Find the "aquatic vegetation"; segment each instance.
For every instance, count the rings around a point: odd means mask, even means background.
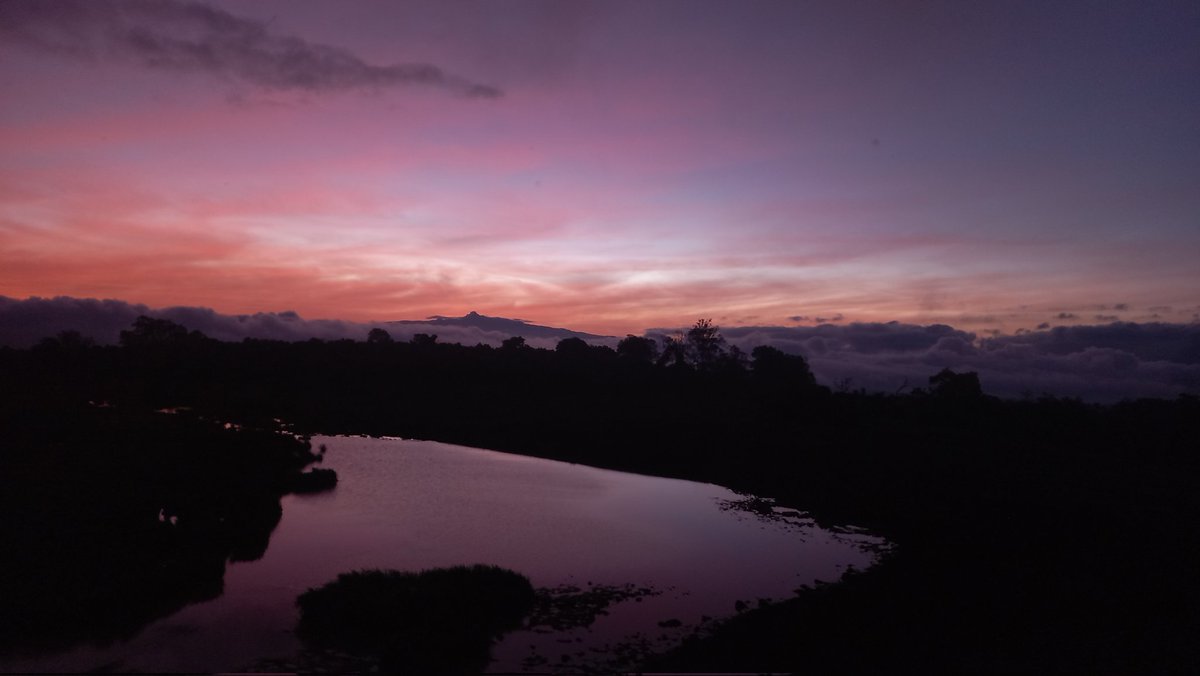
[[[542,632],[553,632],[591,626],[599,616],[608,614],[607,608],[616,603],[628,601],[640,602],[643,597],[660,595],[661,591],[648,587],[631,584],[621,586],[609,585],[594,585],[589,583],[586,589],[573,585],[562,585],[550,588],[539,588],[536,593],[536,601],[526,625],[530,630]]]

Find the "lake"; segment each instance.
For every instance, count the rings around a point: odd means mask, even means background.
[[[61,654],[22,659],[0,658],[0,670],[27,672],[80,672],[94,669],[166,672],[216,672],[286,664],[302,649],[294,634],[296,596],[349,570],[371,568],[410,570],[473,563],[495,564],[527,575],[535,586],[614,590],[614,603],[590,626],[555,632],[522,630],[507,634],[493,650],[493,671],[547,670],[559,665],[600,664],[618,649],[657,650],[668,648],[711,621],[757,605],[760,599],[783,600],[804,584],[836,580],[848,566],[869,567],[881,540],[863,534],[822,530],[799,513],[756,501],[716,485],[624,473],[549,460],[425,441],[353,437],[314,437],[313,444],[328,447],[324,465],[339,471],[340,483],[331,493],[283,497],[283,516],[261,560],[227,565],[223,595],[150,624],[129,642],[106,646],[81,646]]]

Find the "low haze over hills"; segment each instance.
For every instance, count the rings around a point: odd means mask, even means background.
[[[524,336],[531,346],[552,347],[561,339],[575,337],[601,344],[616,344],[616,338],[563,329],[536,325],[520,320],[486,316],[473,312],[461,317],[434,316],[424,320],[402,320],[369,323],[330,319],[305,319],[293,311],[267,312],[237,315],[222,314],[204,307],[181,307],[156,308],[109,299],[103,300],[62,297],[50,299],[35,298],[16,300],[0,296],[0,345],[27,347],[46,337],[68,330],[75,330],[101,344],[116,344],[121,330],[126,329],[142,314],[171,320],[218,340],[239,341],[247,338],[292,341],[312,339],[333,340],[345,339],[364,340],[371,328],[385,328],[396,340],[407,340],[417,333],[436,334],[441,342],[471,345],[479,343],[497,346],[506,338],[516,335]]]
[[[1114,322],[1094,325],[1060,326],[1010,335],[983,336],[942,324],[921,325],[896,322],[857,322],[811,326],[737,326],[721,328],[727,342],[748,352],[759,344],[806,356],[819,382],[836,389],[900,392],[925,384],[927,377],[943,368],[979,372],[986,393],[1007,397],[1057,395],[1104,402],[1137,397],[1174,397],[1182,393],[1200,394],[1200,324]],[[306,319],[291,311],[226,316],[208,308],[178,307],[155,309],[122,301],[68,298],[18,300],[0,297],[0,345],[26,347],[65,330],[76,330],[102,344],[111,344],[141,314],[169,319],[218,340],[239,341],[247,338],[277,340],[364,340],[371,328],[385,328],[395,340],[408,340],[418,333],[437,335],[440,342],[499,346],[505,338],[520,335],[533,347],[552,348],[563,338],[580,338],[596,345],[614,346],[619,339],[472,312],[462,317],[434,316],[424,320],[400,320],[375,324],[327,319]],[[659,340],[684,327],[651,328],[644,334]]]

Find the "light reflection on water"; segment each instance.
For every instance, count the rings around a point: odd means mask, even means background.
[[[6,671],[84,671],[101,666],[117,670],[206,672],[246,668],[261,658],[287,658],[301,648],[291,632],[296,620],[294,598],[306,589],[332,580],[338,573],[361,568],[417,569],[486,562],[526,574],[536,586],[636,585],[653,587],[660,594],[615,605],[588,630],[578,629],[564,636],[514,632],[493,649],[497,670],[520,670],[532,647],[555,665],[568,652],[573,660],[639,633],[657,647],[665,647],[682,637],[703,618],[732,615],[736,601],[785,598],[803,584],[838,578],[846,566],[867,567],[873,556],[858,545],[877,542],[864,536],[835,535],[796,518],[772,519],[727,507],[744,497],[715,485],[637,475],[439,443],[350,437],[316,437],[312,443],[328,445],[325,465],[339,471],[339,486],[331,493],[283,498],[283,517],[262,560],[229,565],[221,598],[189,607],[148,627],[130,643],[104,648],[82,647],[61,655],[0,665]],[[660,621],[679,619],[684,626],[661,628]]]

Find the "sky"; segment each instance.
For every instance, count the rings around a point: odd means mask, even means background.
[[[723,327],[873,323],[947,324],[979,336],[1119,321],[1192,323],[1200,316],[1200,5],[1194,2],[309,2],[5,2],[0,3],[0,296],[116,299],[153,307],[198,306],[233,315],[293,311],[305,317],[366,322],[479,312],[615,336],[712,318]]]

